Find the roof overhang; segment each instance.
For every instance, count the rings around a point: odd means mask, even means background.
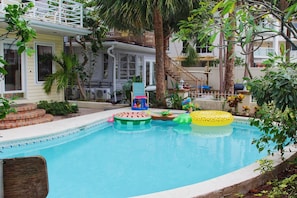
[[[28,20],[29,24],[29,26],[36,30],[37,33],[41,33],[51,35],[67,36],[86,35],[91,33],[91,31],[85,28],[74,26],[67,25],[63,24],[54,23],[46,21],[39,20],[28,18],[25,19]],[[1,24],[0,27],[5,28],[7,27],[7,24],[3,22],[4,23],[0,23]],[[4,19],[5,19],[3,14],[0,14],[0,21],[4,21]]]
[[[139,53],[143,53],[155,55],[155,49],[153,48],[146,47],[133,44],[129,44],[121,42],[115,41],[106,41],[102,43],[103,47],[106,49],[111,47],[114,46],[114,50],[120,50],[131,51]],[[73,42],[71,45],[74,47],[81,47],[77,42]],[[70,46],[69,42],[66,42],[65,44],[66,46]],[[88,41],[87,45],[91,45],[90,41],[89,43]]]
[[[59,24],[41,21],[31,19],[33,20],[29,20],[29,25],[37,31],[37,33],[41,33],[55,35],[67,36],[86,35],[91,33],[91,31],[87,29],[81,27],[77,27],[66,25]]]
[[[102,43],[105,48],[108,48],[112,46],[114,46],[114,49],[117,50],[134,51],[138,53],[146,53],[155,54],[155,48],[146,47],[138,45],[125,43],[116,41],[106,41]]]
[[[196,59],[199,61],[214,61],[218,60],[218,57],[212,56],[200,56]],[[180,56],[172,58],[177,61],[185,61],[187,57],[185,56]]]

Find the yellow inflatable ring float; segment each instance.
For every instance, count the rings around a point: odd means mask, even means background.
[[[201,126],[223,126],[228,125],[232,123],[234,119],[232,114],[228,112],[223,111],[209,110],[202,110],[200,111],[194,111],[190,113],[190,115],[192,118],[192,123]]]

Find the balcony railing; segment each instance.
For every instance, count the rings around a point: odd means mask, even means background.
[[[28,18],[54,23],[72,26],[75,27],[83,27],[83,8],[82,4],[69,0],[25,0],[21,1],[13,0],[1,0],[0,7],[0,11],[4,14],[4,9],[7,5],[12,4],[20,4],[25,5],[31,2],[35,5],[25,16]]]

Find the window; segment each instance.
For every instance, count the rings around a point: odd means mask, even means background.
[[[8,73],[5,76],[5,91],[18,91],[22,90],[22,76],[21,59],[21,55],[18,54],[17,50],[17,46],[12,44],[4,43],[4,58],[8,64],[5,68]]]
[[[266,18],[262,20],[260,20],[258,25],[263,28],[270,29],[275,29],[274,26],[274,20],[272,19]]]
[[[133,79],[133,78],[136,74],[136,57],[135,55],[121,54],[120,55],[120,69],[119,73],[120,75],[120,79]]]
[[[104,65],[103,72],[103,79],[108,79],[108,54],[104,54],[104,58],[103,67]]]
[[[196,52],[199,53],[211,53],[210,47],[212,47],[207,45],[205,46],[196,46]]]
[[[199,42],[197,39],[196,48],[196,52],[199,53],[211,53],[210,46],[211,48],[211,44],[209,42],[209,38],[207,38],[206,43]]]
[[[37,72],[38,76],[37,77],[38,81],[45,81],[46,77],[52,74],[52,69],[53,67],[51,58],[53,53],[52,50],[53,47],[48,45],[49,46],[43,45],[38,45],[36,46],[37,60]]]
[[[189,44],[187,41],[183,41],[182,46],[183,46],[182,51],[183,54],[186,54],[187,50],[187,48]]]

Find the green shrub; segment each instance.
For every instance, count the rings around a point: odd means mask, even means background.
[[[78,111],[78,106],[75,104],[71,104],[68,102],[56,102],[40,101],[37,106],[40,109],[45,109],[47,114],[48,113],[54,115],[67,115],[73,113],[77,113]]]

